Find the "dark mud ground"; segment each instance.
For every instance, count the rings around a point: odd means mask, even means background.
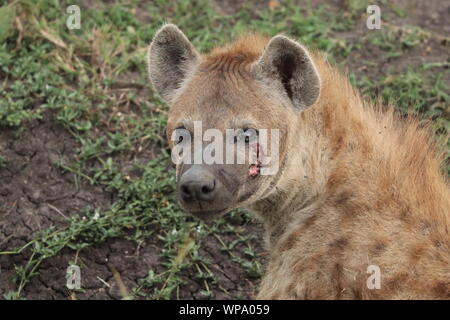
[[[70,163],[74,156],[77,145],[72,136],[61,127],[51,122],[45,116],[42,120],[34,120],[27,124],[19,136],[15,130],[2,128],[0,132],[0,147],[4,156],[9,160],[6,167],[0,169],[0,251],[10,250],[26,244],[35,232],[52,226],[61,227],[69,216],[88,206],[92,208],[107,208],[113,201],[113,196],[99,187],[82,184],[78,190],[72,174],[63,172],[53,164],[59,161]],[[160,242],[155,238],[150,238],[140,246],[123,239],[110,240],[103,244],[83,249],[78,256],[73,250],[64,249],[61,255],[45,260],[38,273],[24,289],[23,296],[29,299],[70,299],[65,279],[68,262],[76,260],[84,266],[82,281],[83,293],[77,293],[77,299],[121,299],[118,286],[111,269],[116,269],[121,276],[127,288],[136,288],[138,279],[144,278],[150,269],[157,273],[162,271],[160,257]],[[240,265],[230,259],[228,254],[220,250],[221,245],[217,239],[211,236],[202,241],[200,252],[214,263],[208,266],[219,281],[211,287],[215,299],[249,299],[254,297],[258,282],[250,279]],[[398,3],[408,10],[408,15],[403,19],[397,18],[389,23],[397,25],[417,25],[441,35],[449,35],[450,2],[446,1],[413,1],[403,0]],[[376,50],[361,50],[351,54],[347,64],[348,69],[356,73],[385,73],[393,69],[403,69],[412,63],[420,63],[448,53],[437,39],[430,43],[432,54],[424,57],[419,48],[410,52],[401,63],[390,65],[388,61],[380,61]],[[23,255],[0,255],[0,298],[7,292],[16,289],[11,279],[15,275],[14,266],[25,264],[28,257]],[[186,299],[201,299],[202,285],[185,271],[181,276],[187,283],[180,288],[179,297]],[[256,237],[253,244],[261,256],[265,255],[262,240],[262,228],[256,224],[245,224],[241,226]],[[228,0],[216,5],[225,14],[239,9],[240,2]],[[362,32],[365,21],[361,21],[360,27],[351,32],[336,34],[336,37],[347,38],[357,37]],[[368,69],[363,63],[368,60],[375,62],[376,68]],[[223,241],[232,241],[236,235],[231,235]],[[243,248],[237,247],[236,254],[242,254]],[[342,1],[330,1],[338,7]],[[228,220],[238,226],[241,221]]]

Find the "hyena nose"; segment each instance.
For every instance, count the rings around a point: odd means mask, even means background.
[[[193,166],[181,176],[180,183],[180,190],[179,190],[181,198],[186,202],[199,200],[202,201],[211,201],[215,198],[216,182],[214,176],[205,169],[203,169]]]
[[[214,196],[213,192],[215,187],[215,184],[208,184],[193,182],[191,183],[186,183],[181,186],[181,196],[184,201],[192,201],[196,200],[209,201],[213,200]]]

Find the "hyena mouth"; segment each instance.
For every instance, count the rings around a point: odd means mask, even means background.
[[[249,166],[248,175],[251,179],[260,175],[261,165],[261,161],[260,159],[262,156],[261,148],[258,142],[256,144],[252,146],[255,150],[256,158],[256,164],[252,164]]]
[[[254,164],[250,165],[248,173],[249,177],[253,178],[258,176],[260,173],[261,167],[261,163],[258,159],[257,164]]]

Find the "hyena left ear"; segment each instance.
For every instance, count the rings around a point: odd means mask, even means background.
[[[320,91],[320,78],[315,66],[307,50],[296,42],[284,36],[279,35],[274,37],[270,40],[259,61],[254,67],[254,71],[259,79],[278,90],[284,95],[288,97],[294,106],[299,109],[306,109],[315,103],[319,97]]]
[[[156,90],[166,102],[170,102],[175,92],[181,85],[187,74],[197,63],[199,55],[188,39],[178,27],[172,24],[166,24],[156,33],[149,48],[147,57],[148,61],[148,67],[150,79],[153,85]]]

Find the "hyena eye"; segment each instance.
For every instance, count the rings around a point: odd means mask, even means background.
[[[245,141],[246,145],[247,144],[255,140],[258,136],[258,131],[255,129],[242,129],[241,131],[240,129],[235,138],[235,143],[238,141]]]

